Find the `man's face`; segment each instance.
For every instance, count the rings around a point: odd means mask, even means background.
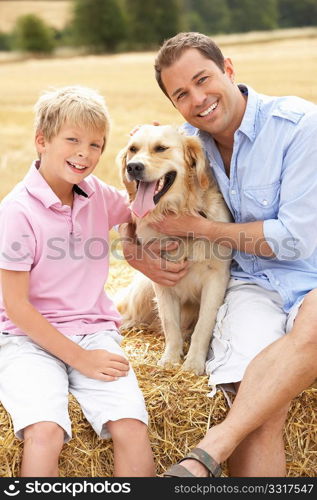
[[[173,65],[162,70],[161,77],[170,98],[179,111],[190,124],[213,135],[216,139],[233,135],[241,122],[245,108],[245,101],[233,79],[234,75],[233,65],[229,59],[225,59],[224,73],[212,60],[206,58],[196,49],[187,49]]]

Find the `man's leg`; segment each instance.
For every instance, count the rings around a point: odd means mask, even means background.
[[[246,437],[265,423],[269,421],[271,416],[276,414],[289,404],[291,400],[314,381],[317,375],[317,288],[306,296],[300,309],[291,332],[271,344],[258,354],[249,364],[234,403],[225,420],[220,424],[210,429],[198,446],[208,452],[218,463],[226,460]],[[195,475],[206,475],[206,469],[194,460],[187,460],[181,463]]]
[[[288,411],[289,405],[271,416],[269,420],[249,434],[238,446],[231,455],[228,460],[229,474],[230,477],[286,477],[286,465],[285,448],[283,436],[284,426]],[[240,384],[235,384],[237,393]]]

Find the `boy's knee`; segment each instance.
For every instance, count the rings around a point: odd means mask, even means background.
[[[41,422],[30,425],[24,429],[24,441],[31,441],[32,445],[39,446],[43,446],[52,448],[62,448],[64,441],[64,431],[57,423],[51,422]]]
[[[113,441],[121,441],[119,440],[125,441],[128,439],[132,439],[136,438],[139,439],[143,436],[148,436],[148,429],[146,425],[142,421],[135,419],[121,419],[116,421],[110,421],[107,423],[108,429],[111,434]]]

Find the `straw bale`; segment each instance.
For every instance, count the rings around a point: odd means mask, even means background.
[[[124,333],[124,348],[133,366],[144,394],[150,418],[150,437],[158,474],[162,473],[171,463],[175,463],[203,437],[209,427],[222,421],[228,410],[228,404],[219,390],[213,398],[207,397],[209,390],[206,377],[183,372],[177,368],[167,370],[156,365],[162,351],[164,338],[153,333],[135,329]],[[99,439],[86,421],[76,400],[70,395],[69,402],[70,413],[73,424],[73,439],[63,447],[60,462],[60,475],[66,477],[110,477],[113,473],[113,451],[112,442]],[[316,416],[317,388],[311,386],[293,401],[290,411],[285,431],[288,475],[312,477],[316,474],[317,453]],[[22,451],[21,442],[14,438],[11,420],[0,404],[0,477],[18,476]],[[228,472],[224,466],[224,476]]]
[[[222,421],[228,412],[228,404],[220,390],[213,398],[207,396],[210,390],[207,384],[207,376],[199,376],[181,371],[179,368],[165,369],[158,366],[157,362],[163,352],[164,340],[162,336],[143,328],[121,331],[124,336],[123,347],[131,362],[144,395],[149,414],[149,434],[157,468],[157,474],[161,474],[169,465],[178,461],[204,436],[208,428]],[[86,421],[76,400],[70,395],[69,400],[69,409],[72,422],[73,439],[63,447],[60,459],[60,475],[66,477],[111,477],[113,473],[113,451],[112,442],[99,439]],[[298,476],[315,477],[317,467],[317,425],[316,420],[317,386],[313,386],[300,394],[292,403],[285,430],[285,439],[288,476]],[[18,476],[22,452],[22,444],[14,436],[11,421],[7,413],[0,404],[0,477]],[[120,288],[130,283],[134,273],[122,260],[116,262],[111,255],[110,274],[106,289],[111,296]],[[224,464],[224,476],[228,472]]]

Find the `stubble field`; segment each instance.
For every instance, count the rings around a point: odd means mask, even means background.
[[[93,56],[53,59],[33,59],[17,62],[1,62],[0,67],[0,168],[1,172],[0,199],[23,177],[35,155],[33,143],[33,105],[42,91],[52,86],[59,86],[73,84],[82,84],[98,89],[106,98],[112,119],[112,130],[108,146],[95,173],[104,180],[117,186],[120,184],[114,160],[117,153],[125,145],[130,130],[137,124],[158,120],[163,124],[169,123],[178,124],[182,123],[182,118],[162,93],[155,82],[153,68],[155,53],[134,53],[109,56]],[[293,39],[251,44],[231,45],[224,44],[223,49],[226,56],[231,57],[236,69],[236,80],[247,83],[260,92],[276,95],[287,95],[294,94],[313,101],[317,103],[317,88],[315,76],[317,72],[317,37],[314,38]]]

